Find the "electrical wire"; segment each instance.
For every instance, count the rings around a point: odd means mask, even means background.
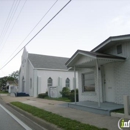
[[[3,33],[3,37],[1,38],[3,38],[1,42],[2,44],[4,39],[5,35],[6,37],[6,33],[7,33],[12,21],[17,10],[20,2],[22,0],[18,0],[18,3],[17,0],[13,10],[12,11],[12,15],[10,15],[9,20],[8,19],[6,27]],[[3,43],[3,47],[2,45],[1,50],[3,49],[4,45]]]
[[[18,15],[17,16],[17,17],[10,31],[11,32],[9,32],[7,37],[1,50],[0,53],[1,55],[2,50],[4,47],[4,46],[6,43],[14,27],[22,11],[27,1],[28,0],[25,0],[25,1]],[[11,54],[11,56],[12,56],[12,55]]]
[[[56,4],[58,1],[59,0],[56,0],[54,3],[49,9],[42,17],[34,27],[24,39],[17,47],[13,53],[11,55],[8,59],[11,57],[13,57],[11,56],[15,53],[14,52],[16,52],[16,51],[24,42],[30,35],[34,30],[40,23],[43,19],[44,17],[45,19],[45,17]]]
[[[1,37],[3,32],[4,32],[6,25],[8,22],[8,20],[10,16],[14,6],[15,2],[15,0],[14,1],[12,5],[8,15],[5,23],[1,33],[0,35],[0,39]]]
[[[24,47],[21,48],[9,61],[2,67],[0,69],[1,70],[11,62],[23,49],[24,48],[38,35],[52,20],[66,7],[72,0],[68,0],[70,1],[68,2],[55,14],[43,27],[30,39],[24,46]]]

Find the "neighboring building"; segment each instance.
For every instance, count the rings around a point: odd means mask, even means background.
[[[18,87],[18,81],[16,80],[12,81],[8,80],[6,84],[6,91],[8,91],[10,93],[15,93],[13,94],[17,93]]]
[[[51,56],[35,54],[31,54],[26,51],[26,49],[25,48],[22,57],[21,65],[19,75],[19,92],[24,92],[30,95],[31,96],[37,97],[39,93],[45,93],[47,90],[50,97],[59,97],[61,96],[60,91],[61,91],[63,87],[68,87],[71,89],[73,89],[74,85],[73,84],[74,77],[74,73],[73,71],[69,71],[65,65],[65,64],[68,59],[69,58]]]
[[[100,105],[100,102],[110,102],[114,103],[123,104],[123,95],[127,95],[130,96],[130,35],[124,35],[120,36],[116,36],[110,37],[103,42],[92,50],[92,51],[88,52],[88,51],[77,50],[76,52],[66,63],[67,67],[75,67],[78,72],[78,77],[79,85],[78,83],[79,91],[79,101],[94,101],[99,103]]]

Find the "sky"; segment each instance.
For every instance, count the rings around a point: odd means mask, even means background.
[[[29,53],[33,53],[47,55],[55,56],[66,57],[70,58],[78,49],[83,50],[90,51],[99,44],[111,36],[130,34],[130,0],[72,0],[65,9],[61,11],[59,15],[52,20],[30,43],[25,47]],[[27,42],[57,13],[69,0],[0,0],[0,70],[0,77],[7,76],[20,68],[21,62],[22,51],[8,64],[3,68],[3,67],[20,49],[24,47]],[[46,13],[55,2],[55,4],[51,10],[45,15]]]

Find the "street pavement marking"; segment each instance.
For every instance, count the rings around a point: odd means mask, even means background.
[[[15,116],[10,112],[3,106],[0,104],[0,107],[4,109],[2,110],[4,110],[17,122],[24,128],[27,130],[33,130],[29,127]]]

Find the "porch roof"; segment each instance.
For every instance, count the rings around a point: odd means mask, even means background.
[[[84,67],[82,68],[89,67],[87,68],[91,67],[90,68],[95,66],[95,60],[98,59],[98,64],[101,65],[112,62],[119,61],[124,61],[126,58],[113,55],[106,54],[94,52],[85,51],[81,50],[77,50],[74,54],[66,63],[67,67],[75,67],[73,66],[81,68]],[[84,56],[89,59],[86,60],[86,61],[76,64],[76,62],[82,57],[80,56]]]

